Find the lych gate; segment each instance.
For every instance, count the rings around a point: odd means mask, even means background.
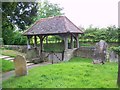
[[[71,52],[69,51],[73,50],[74,46],[73,38],[76,42],[76,48],[79,48],[79,34],[83,34],[82,30],[81,30],[70,21],[67,17],[63,16],[54,16],[56,17],[45,18],[41,19],[38,21],[31,27],[25,32],[24,33],[25,37],[26,35],[28,39],[27,44],[29,50],[31,48],[30,44],[30,40],[33,36],[34,38],[34,47],[37,47],[37,37],[39,37],[40,41],[39,55],[42,60],[43,56],[42,54],[43,52],[43,42],[44,38],[50,35],[56,35],[60,36],[63,40],[64,44],[64,52],[68,53],[67,52],[67,51]],[[68,49],[68,39],[70,36],[70,49]],[[63,60],[68,59],[66,58],[65,57],[65,53],[64,56]]]

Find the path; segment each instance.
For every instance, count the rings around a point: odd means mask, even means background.
[[[13,62],[14,58],[14,57],[7,56],[3,55],[0,55],[0,59],[8,60],[12,62]],[[31,62],[27,61],[27,66],[32,65],[35,63],[29,63]]]
[[[1,55],[0,54],[0,59],[8,60],[13,61],[14,58],[9,56]]]
[[[2,73],[2,80],[6,80],[10,78],[11,76],[15,76],[15,70],[13,70],[8,72]],[[46,62],[38,64],[28,63],[27,64],[27,68],[30,69],[34,67],[41,66],[43,66],[51,64],[52,63]],[[13,57],[0,55],[0,59],[8,60],[13,62],[14,58]],[[28,62],[28,61],[27,60],[27,62]],[[28,73],[29,75],[29,72]]]
[[[2,80],[6,80],[10,78],[11,76],[15,76],[15,70],[10,71],[5,73],[2,73]],[[36,64],[27,66],[28,69],[30,69],[34,67],[41,66],[43,66],[51,64],[52,63],[46,62],[38,64]],[[28,73],[29,75],[29,72]]]

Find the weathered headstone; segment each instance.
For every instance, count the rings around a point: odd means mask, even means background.
[[[14,60],[15,70],[15,72],[16,76],[20,76],[27,75],[27,68],[26,63],[27,65],[25,57],[21,56],[22,55],[17,55]]]
[[[110,62],[118,62],[118,55],[113,51],[112,50],[109,54],[109,58]]]
[[[106,60],[106,56],[107,44],[104,40],[101,40],[97,43],[96,43],[93,57],[93,62],[94,64],[99,63],[103,63],[104,64]]]

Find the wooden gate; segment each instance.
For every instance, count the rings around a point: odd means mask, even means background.
[[[63,61],[64,57],[64,52],[56,52],[50,51],[52,52],[43,52],[44,54],[44,59],[49,59],[47,60],[51,61],[52,65],[54,62],[59,62]]]

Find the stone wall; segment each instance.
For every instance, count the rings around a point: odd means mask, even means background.
[[[69,61],[73,56],[74,58],[74,52],[78,49],[76,48],[72,48],[74,49],[69,49],[64,52],[64,57],[63,61]]]
[[[76,58],[76,56],[80,57],[93,58],[94,48],[95,47],[81,47],[77,49],[76,49],[73,54]]]
[[[0,46],[0,47],[4,47],[9,49],[16,50],[22,52],[27,52],[27,45],[4,45]]]
[[[94,48],[95,47],[85,47],[81,46],[80,48],[69,49],[64,52],[64,57],[62,56],[62,52],[60,53],[61,52],[57,53],[54,53],[54,54],[50,52],[43,52],[45,58],[48,54],[48,56],[47,60],[49,60],[51,62],[53,59],[53,62],[60,62],[61,59],[61,62],[63,58],[63,61],[67,61],[71,59],[73,57],[78,57],[89,58],[93,58]],[[28,53],[27,52],[27,46],[25,45],[1,45],[0,47],[3,47],[15,50],[22,52]],[[108,54],[108,58],[110,62],[117,62],[118,58],[117,54],[116,54],[111,51],[109,51]],[[31,55],[30,53],[30,56],[34,56],[34,54]]]
[[[63,61],[67,61],[73,57],[75,57],[73,56],[77,57],[75,56],[82,57],[92,58],[94,49],[94,47],[85,47],[81,46],[80,48],[69,49],[64,52],[64,56]],[[49,60],[51,61],[53,58],[54,62],[60,62],[58,61],[62,60],[62,52],[60,53],[55,53],[55,55],[54,55],[50,52],[43,52],[45,57],[49,54],[48,59]],[[25,45],[3,45],[3,47],[15,50],[22,52],[26,52],[27,54],[27,46]],[[58,60],[59,57],[60,60]]]
[[[72,57],[77,57],[75,56],[79,57],[92,58],[93,58],[94,48],[95,47],[81,47],[79,48],[69,49],[65,51],[64,52],[64,57],[63,57],[62,56],[62,52],[60,53],[56,53],[44,52],[45,57],[48,56],[47,58],[51,63],[53,59],[53,63],[61,62],[59,61],[61,60],[62,61],[69,61]],[[64,59],[62,60],[62,59],[62,58]],[[59,60],[59,59],[60,59],[60,60]]]
[[[109,54],[109,62],[118,62],[118,54],[116,52],[112,51],[110,51]]]

